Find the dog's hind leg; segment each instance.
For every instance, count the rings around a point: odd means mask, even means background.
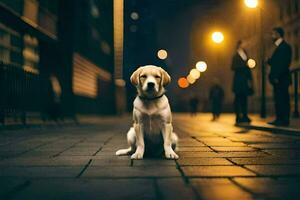
[[[130,128],[130,129],[127,134],[127,140],[130,147],[126,149],[121,149],[116,152],[116,155],[119,156],[126,155],[130,155],[134,153],[136,149],[135,141],[135,139],[136,141],[135,136],[136,138],[134,128]]]

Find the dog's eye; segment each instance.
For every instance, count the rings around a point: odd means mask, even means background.
[[[157,75],[156,74],[155,78],[160,79],[161,77]]]
[[[140,78],[147,78],[147,76],[145,75],[141,75]]]

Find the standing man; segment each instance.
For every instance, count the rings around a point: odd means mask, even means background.
[[[251,121],[249,117],[248,116],[248,96],[253,94],[252,74],[247,64],[248,58],[246,51],[244,49],[244,44],[241,40],[237,42],[236,51],[233,57],[232,62],[231,68],[234,72],[233,86],[232,89],[235,95],[234,104],[235,111],[236,117],[236,124],[241,123],[250,123]]]
[[[277,46],[270,59],[267,61],[271,68],[269,76],[269,80],[273,87],[274,94],[275,108],[276,118],[273,122],[269,122],[269,124],[277,126],[289,126],[290,108],[290,98],[288,89],[291,82],[290,72],[289,69],[291,62],[292,55],[292,51],[290,46],[284,39],[284,31],[281,27],[277,27],[272,29],[272,39],[275,45]]]

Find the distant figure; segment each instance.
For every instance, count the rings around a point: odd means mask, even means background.
[[[45,105],[45,111],[46,117],[47,118],[43,117],[45,121],[47,119],[45,118],[58,122],[58,120],[63,120],[62,110],[61,105],[61,93],[62,93],[60,84],[56,76],[52,75],[50,75],[50,76],[46,83],[45,94],[46,94]]]
[[[215,79],[214,78],[212,87],[210,89],[209,94],[209,98],[211,105],[212,114],[213,116],[212,121],[214,121],[218,119],[220,115],[222,110],[222,106],[224,97],[224,91],[222,87],[220,85],[218,79]]]
[[[292,50],[290,46],[284,39],[284,30],[279,27],[275,27],[272,32],[272,38],[275,45],[277,46],[271,57],[267,61],[271,68],[269,76],[269,80],[273,87],[274,95],[275,107],[276,119],[268,123],[277,126],[289,126],[290,108],[290,98],[288,89],[290,84],[291,84],[291,80],[289,68],[291,63],[292,54]]]
[[[199,101],[197,97],[195,96],[193,97],[189,100],[190,109],[191,113],[191,116],[195,116],[197,114]]]
[[[253,90],[252,75],[250,70],[247,64],[248,57],[246,51],[244,50],[243,43],[242,41],[238,41],[237,44],[236,48],[236,52],[232,60],[232,64],[231,68],[234,72],[233,86],[232,89],[235,95],[234,104],[235,111],[236,117],[236,124],[245,122],[250,124],[251,120],[248,116],[248,96],[253,94]]]

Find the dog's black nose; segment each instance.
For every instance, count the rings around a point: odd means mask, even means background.
[[[148,82],[147,85],[147,87],[151,89],[154,88],[155,84],[152,82]]]

